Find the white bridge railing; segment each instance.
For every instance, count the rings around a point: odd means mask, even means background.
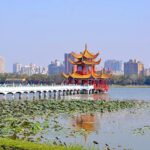
[[[33,93],[44,93],[45,95],[45,96],[49,93],[59,94],[61,93],[65,94],[68,93],[72,94],[76,93],[80,93],[81,91],[85,91],[86,93],[90,93],[94,88],[94,86],[92,85],[83,85],[85,86],[81,85],[50,85],[52,86],[44,85],[45,86],[41,85],[40,86],[30,85],[23,86],[21,85],[17,86],[13,85],[15,86],[10,86],[4,85],[6,86],[0,86],[0,94],[3,94],[5,96],[8,94],[12,94],[13,96],[18,93],[19,95],[20,93],[20,98],[18,99],[21,99],[21,94],[26,93],[26,94]]]

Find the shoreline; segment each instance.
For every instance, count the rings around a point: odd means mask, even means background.
[[[150,85],[109,85],[110,88],[150,88]]]

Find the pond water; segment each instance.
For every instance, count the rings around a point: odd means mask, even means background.
[[[120,150],[125,149],[142,150],[146,150],[150,148],[150,107],[146,107],[138,109],[122,110],[115,112],[108,113],[76,114],[72,116],[65,114],[59,115],[55,122],[57,122],[56,131],[55,130],[54,123],[44,136],[47,139],[59,141],[55,137],[59,137],[61,141],[66,143],[73,144],[80,144],[89,148],[90,147],[96,149],[104,149],[107,143],[111,149],[115,149]],[[150,101],[150,88],[110,88],[109,93],[100,94],[86,95],[77,95],[61,97],[69,100],[72,99],[86,99],[97,100],[101,99],[108,100],[139,100]],[[94,144],[93,141],[95,141],[99,144]],[[57,127],[58,123],[60,126]]]
[[[99,100],[101,99],[106,100],[139,100],[150,101],[150,88],[127,88],[123,87],[125,88],[110,88],[109,92],[107,93],[96,94],[86,95],[88,94],[75,95],[71,96],[73,95],[62,97],[60,98],[65,99],[84,99]]]
[[[137,100],[142,100],[149,101],[150,99],[150,88],[128,88],[122,87],[124,88],[110,88],[109,93],[109,95],[110,99],[114,99],[125,100],[132,100],[130,99]]]
[[[118,150],[125,149],[142,150],[146,150],[150,148],[150,108],[142,108],[138,109],[133,109],[114,112],[108,113],[96,113],[88,114],[90,113],[82,114],[75,114],[71,116],[72,115],[63,114],[59,115],[56,117],[51,118],[50,123],[50,128],[43,135],[47,142],[48,141],[53,141],[55,140],[58,144],[60,140],[62,143],[73,144],[80,144],[86,147],[91,148],[98,149],[102,149],[108,144],[111,149],[120,149]],[[99,144],[94,144],[93,141],[95,141]],[[56,139],[58,138],[59,140]]]

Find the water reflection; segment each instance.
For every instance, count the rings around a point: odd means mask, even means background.
[[[82,94],[74,95],[64,96],[60,97],[60,99],[71,100],[107,100],[107,102],[110,98],[108,93],[102,93],[98,94],[89,94],[91,95],[87,94]]]
[[[94,101],[95,100],[106,100],[106,101],[110,100],[109,94],[107,93],[104,93],[100,94],[93,94],[92,96]]]
[[[94,140],[98,142],[99,144],[100,149],[103,149],[106,143],[110,145],[112,147],[124,149],[125,148],[132,148],[138,150],[144,149],[148,149],[150,146],[149,140],[150,136],[150,110],[147,106],[147,108],[134,109],[130,110],[122,110],[115,112],[97,113],[99,112],[92,114],[83,114],[79,115],[79,114],[73,119],[74,127],[78,130],[86,129],[84,130],[86,130],[88,134],[84,135],[82,135],[82,142],[84,138],[84,143],[85,144],[81,143],[87,147],[90,145],[88,144],[93,144]],[[144,131],[142,134],[138,131],[134,129],[138,129]],[[132,131],[137,131],[136,133]],[[144,144],[139,144],[142,143]]]
[[[93,134],[93,133],[97,135],[99,134],[100,128],[100,117],[98,117],[96,113],[92,114],[79,114],[75,117],[73,119],[73,127],[77,132],[84,131],[87,133],[85,134],[83,134],[82,139],[83,137],[84,144],[87,145],[88,143],[88,139],[91,135],[89,134]]]
[[[78,115],[78,116],[74,118],[73,123],[73,127],[74,125],[77,130],[83,129],[88,132],[90,133],[91,132],[96,131],[96,124],[97,118],[96,120],[96,115],[92,114],[81,114],[83,115]]]

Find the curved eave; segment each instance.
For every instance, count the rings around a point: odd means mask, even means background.
[[[101,78],[104,79],[110,79],[112,76],[112,74],[101,74]]]
[[[82,54],[77,54],[73,52],[71,52],[71,54],[74,58],[79,59],[83,58],[82,57]]]
[[[87,79],[91,77],[91,74],[90,73],[85,75],[83,75],[76,73],[72,73],[74,74],[70,74],[70,77],[80,79]]]
[[[101,77],[101,75],[99,75],[96,73],[92,73],[92,77],[98,79],[102,78]]]
[[[87,58],[94,59],[99,55],[99,52],[95,54],[93,54],[87,50],[86,49],[83,53],[83,57]]]
[[[79,65],[84,63],[80,61],[77,61],[75,62],[70,59],[67,60],[73,65]]]
[[[82,52],[79,54],[77,54],[73,52],[71,52],[71,54],[74,58],[79,59],[83,58],[83,57],[87,58],[94,59],[99,55],[99,52],[95,54],[92,53],[87,50],[84,50],[84,52]]]
[[[98,61],[91,61],[91,62],[84,60],[86,61],[75,61],[77,62],[70,60],[72,59],[68,59],[69,62],[73,65],[79,65],[83,64],[90,65],[96,65],[100,64],[101,60],[100,58]]]
[[[100,64],[101,60],[100,58],[98,61],[94,61],[90,62],[88,61],[84,61],[85,64],[90,65],[96,65]]]
[[[77,73],[73,73],[68,75],[64,73],[62,73],[63,77],[68,79],[69,78],[82,79],[87,79],[91,77],[91,74],[83,75]]]
[[[102,74],[92,73],[92,77],[98,79],[107,79],[111,78],[112,75],[110,74]]]

